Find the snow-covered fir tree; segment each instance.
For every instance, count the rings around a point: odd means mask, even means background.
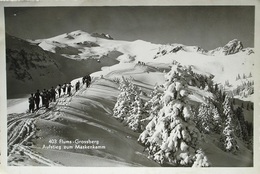
[[[144,115],[143,111],[144,109],[143,102],[140,97],[140,96],[137,95],[135,98],[134,102],[131,104],[131,108],[129,112],[129,115],[126,117],[124,122],[128,125],[128,127],[135,131],[140,131],[144,129],[144,126],[141,121],[143,119]]]
[[[223,130],[221,139],[223,143],[223,147],[226,151],[234,153],[238,150],[239,147],[238,147],[236,138],[235,133],[234,119],[234,115],[231,109],[230,103],[230,99],[228,95],[226,95],[223,105],[223,113],[225,117],[224,128]]]
[[[119,90],[121,91],[117,99],[117,101],[113,110],[114,111],[113,116],[121,121],[133,130],[135,131],[139,131],[143,129],[142,122],[141,124],[141,120],[143,117],[143,111],[142,113],[143,107],[143,103],[140,97],[141,91],[136,85],[134,85],[131,79],[125,79],[123,76],[122,79],[119,83]]]
[[[210,109],[213,115],[213,123],[214,127],[213,130],[214,132],[219,134],[222,129],[222,118],[221,118],[218,110],[212,103],[210,106]]]
[[[248,78],[251,78],[252,77],[252,73],[250,72],[248,76]]]
[[[196,159],[193,164],[192,167],[209,167],[210,165],[210,164],[207,157],[204,152],[200,149],[198,150],[197,151],[197,152],[195,156],[195,160]]]
[[[209,162],[202,152],[198,151],[199,149],[199,143],[201,140],[201,135],[195,124],[193,120],[193,115],[191,111],[191,107],[188,102],[187,97],[189,95],[186,89],[187,81],[187,75],[189,79],[190,78],[188,69],[185,68],[178,65],[173,65],[171,70],[166,76],[166,83],[164,84],[165,90],[161,98],[162,107],[160,110],[147,125],[145,130],[141,134],[138,139],[139,142],[143,143],[146,147],[149,153],[149,157],[158,162],[162,164],[163,163],[168,162],[177,166],[209,166]],[[199,162],[202,158],[204,163]]]
[[[145,103],[144,109],[147,113],[148,115],[149,116],[141,120],[142,122],[147,123],[144,125],[147,125],[149,121],[151,121],[154,117],[158,115],[158,113],[162,107],[161,96],[162,98],[162,93],[158,91],[158,86],[155,86],[153,91],[152,91],[150,95],[151,99]]]
[[[209,106],[206,104],[203,103],[199,106],[198,113],[196,120],[196,124],[200,131],[207,134],[211,132],[213,128],[213,119],[210,109],[209,111]]]
[[[221,125],[222,123],[221,118],[217,109],[213,104],[210,99],[205,99],[205,103],[200,104],[200,105],[198,109],[198,113],[195,120],[197,126],[200,131],[206,134],[215,133],[219,133],[221,129],[222,126]]]
[[[131,101],[129,97],[129,95],[126,91],[122,91],[119,95],[117,101],[113,110],[114,112],[113,116],[118,119],[122,121],[124,120],[124,119],[128,114],[130,110],[130,105]]]
[[[121,121],[123,121],[128,114],[130,110],[130,105],[132,102],[132,94],[130,90],[130,81],[126,79],[123,77],[121,81],[119,83],[119,89],[121,92],[117,98],[117,101],[113,110],[114,112],[113,116]]]

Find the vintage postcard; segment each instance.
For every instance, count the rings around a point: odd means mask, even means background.
[[[76,171],[82,173],[93,172],[98,173],[133,172],[148,173],[171,172],[181,173],[185,170],[190,173],[207,171],[229,173],[259,173],[259,130],[258,126],[259,80],[258,74],[259,64],[259,1],[254,1],[237,4],[233,1],[194,1],[194,3],[179,1],[79,1],[72,2],[62,1],[49,2],[44,1],[1,2],[1,66],[1,173],[12,173],[59,172],[70,173]]]

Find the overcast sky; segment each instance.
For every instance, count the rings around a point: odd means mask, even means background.
[[[171,6],[121,7],[116,7],[5,7],[5,24],[6,32],[12,35],[25,39],[34,39],[47,38],[77,30],[82,30],[89,33],[96,32],[101,32],[110,34],[115,39],[132,41],[140,39],[154,43],[159,43],[163,44],[170,43],[179,43],[187,45],[195,45],[200,46],[205,49],[213,49],[217,47],[225,45],[229,41],[235,38],[241,40],[245,47],[254,47],[254,22],[255,10],[254,6]]]

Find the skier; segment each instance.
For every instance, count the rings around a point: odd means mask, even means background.
[[[55,89],[53,88],[55,87],[51,87],[50,94],[51,92],[51,97],[52,101],[56,102],[56,93],[57,93]]]
[[[76,84],[76,93],[79,89],[80,85],[80,81],[79,80]]]
[[[45,105],[45,107],[48,108],[49,106],[49,100],[50,100],[49,96],[49,92],[47,90],[44,97]]]
[[[47,94],[46,93],[46,89],[44,89],[41,93],[42,102],[42,106],[45,106],[45,97]]]
[[[89,85],[91,82],[91,76],[89,75],[88,74],[87,79],[89,81]]]
[[[62,86],[63,92],[64,96],[65,94],[67,85],[66,84],[65,82]]]
[[[86,87],[87,89],[89,86],[89,82],[87,78],[85,79]]]
[[[61,92],[61,86],[60,83],[57,87],[58,93],[60,98]]]
[[[86,78],[85,82],[86,80],[86,87],[89,87],[91,82],[91,78],[90,75],[87,75]]]
[[[53,98],[51,97],[53,97],[51,91],[51,89],[49,89],[48,91],[47,89],[48,102],[52,102]]]
[[[41,95],[39,91],[39,89],[38,89],[34,96],[35,101],[36,105],[36,109],[39,110],[40,96]]]
[[[67,93],[70,97],[71,93],[71,90],[72,86],[70,82],[67,86]]]
[[[30,98],[29,96],[29,114],[32,110],[32,113],[34,113],[34,105],[35,107],[34,97],[32,93]]]
[[[85,75],[82,79],[82,81],[83,85],[84,85],[86,78],[86,77]]]
[[[43,103],[43,107],[44,105],[46,109],[47,107],[48,109],[49,105],[50,95],[48,90],[44,89],[42,96]]]

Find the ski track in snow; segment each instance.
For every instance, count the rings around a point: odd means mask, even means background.
[[[7,138],[8,150],[8,161],[10,165],[19,165],[19,161],[23,161],[24,155],[31,159],[35,161],[39,164],[52,166],[53,165],[60,165],[45,158],[33,151],[30,147],[33,143],[31,140],[34,136],[37,130],[35,124],[38,119],[50,120],[54,121],[61,116],[60,112],[62,108],[66,108],[70,103],[74,94],[75,96],[75,91],[73,91],[72,96],[61,96],[61,98],[58,98],[56,102],[50,103],[49,108],[41,108],[33,113],[29,113],[9,114],[7,122],[7,130],[8,134]],[[19,155],[19,152],[22,152],[22,154]]]
[[[84,95],[94,84],[95,80],[93,80],[91,86],[87,88],[81,84],[79,91],[72,90],[71,96],[68,96],[68,94],[63,95],[54,102],[50,103],[49,108],[42,107],[38,110],[33,113],[29,113],[9,114],[8,117],[8,161],[9,165],[16,166],[31,165],[24,162],[27,160],[31,164],[53,166],[59,166],[63,164],[58,163],[46,158],[39,153],[35,151],[32,140],[36,137],[36,133],[38,129],[36,127],[36,123],[38,119],[48,120],[51,121],[55,121],[59,118],[65,118],[65,113],[70,113],[74,115],[76,113],[73,113],[76,108],[71,107],[70,104],[73,100],[82,99]],[[104,123],[99,120],[87,115],[81,110],[83,116],[88,118],[80,121],[92,126],[102,129],[110,133],[115,133],[116,130],[107,126],[105,122]],[[115,164],[119,161],[118,165],[127,166],[140,166],[139,164],[131,163],[133,164],[119,162],[124,160],[110,154],[102,152],[99,157],[105,158],[109,160],[113,160]],[[92,107],[103,109],[107,114],[112,114],[111,110],[100,103],[90,98],[85,98],[83,99],[92,105]],[[75,110],[77,114],[81,113],[77,110]]]
[[[51,110],[47,109],[42,109],[41,107],[41,109],[37,111],[34,113],[29,113],[13,114],[9,115],[7,124],[8,137],[7,135],[8,141],[7,139],[8,147],[8,163],[11,165],[17,166],[22,165],[26,165],[26,163],[22,163],[26,160],[28,160],[32,161],[37,164],[42,165],[52,166],[61,165],[43,157],[32,150],[30,146],[34,145],[33,144],[31,140],[34,136],[37,130],[35,123],[38,119],[55,119],[49,116],[53,114],[49,114]]]
[[[33,151],[33,150],[29,147],[33,145],[33,143],[30,139],[35,138],[35,134],[37,130],[35,124],[37,120],[37,119],[56,120],[55,115],[51,114],[52,110],[53,109],[44,109],[42,108],[40,109],[34,113],[30,113],[12,114],[8,116],[7,127],[8,134],[7,138],[8,148],[8,161],[10,165],[19,165],[20,162],[24,161],[24,157],[25,158],[33,159],[33,161],[39,164],[46,165],[59,165],[50,160],[46,159]],[[51,104],[50,107],[54,107]]]
[[[29,160],[34,163],[41,165],[50,166],[62,166],[62,165],[49,159],[45,158],[39,154],[35,152],[30,148],[26,146],[16,144],[15,146],[14,144],[14,148],[12,151],[12,156],[9,155],[8,160],[9,164],[13,166],[18,166],[27,165],[29,164],[23,163],[25,160]]]

